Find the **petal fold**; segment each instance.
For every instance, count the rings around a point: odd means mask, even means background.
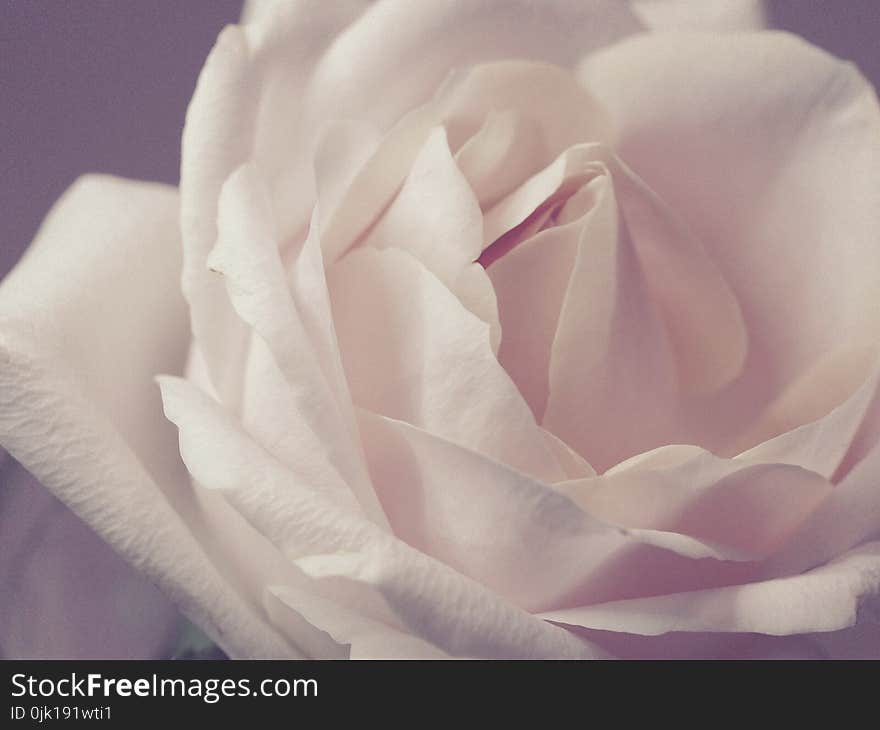
[[[489,326],[469,312],[441,281],[409,254],[397,249],[378,250],[366,248],[353,251],[330,271],[330,291],[343,360],[355,405],[419,426],[534,475],[554,481],[565,477],[535,420],[512,381],[496,360],[491,344]]]
[[[748,337],[748,354],[737,379],[701,400],[688,415],[691,429],[703,435],[706,448],[731,455],[821,416],[858,389],[872,371],[875,358],[856,355],[867,349],[876,354],[880,324],[880,157],[880,110],[874,90],[855,68],[793,36],[775,32],[731,34],[683,33],[646,34],[600,51],[584,61],[580,76],[587,89],[608,109],[619,133],[618,153],[700,241],[728,283],[740,307]]]
[[[806,573],[762,582],[628,601],[624,601],[542,614],[544,618],[555,622],[597,629],[651,635],[680,631],[734,632],[785,635],[839,630],[876,617],[880,592],[880,543],[873,542],[854,550],[823,566]]]

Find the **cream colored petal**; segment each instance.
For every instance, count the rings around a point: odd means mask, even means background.
[[[364,508],[375,512],[375,501],[360,455],[347,391],[337,383],[330,362],[324,368],[288,287],[286,274],[280,258],[275,220],[268,192],[257,171],[252,166],[243,166],[233,174],[224,186],[219,205],[218,242],[208,259],[208,265],[223,276],[234,309],[266,346],[283,382],[271,371],[271,364],[260,358],[264,368],[248,374],[245,396],[245,421],[281,460],[308,481],[344,502],[352,504],[354,495],[365,501]],[[261,407],[254,412],[254,397]],[[260,353],[252,352],[252,363]]]
[[[489,205],[572,145],[580,142],[613,141],[614,134],[604,111],[577,82],[570,70],[545,63],[506,60],[480,64],[451,74],[430,100],[403,116],[377,147],[376,152],[353,179],[336,216],[328,223],[324,245],[329,259],[334,260],[355,242],[391,201],[435,127],[442,126],[447,130],[450,148],[455,154],[456,162],[481,204]]]
[[[606,657],[593,645],[558,627],[536,618],[508,603],[484,587],[399,542],[389,542],[358,553],[336,553],[299,561],[298,565],[319,584],[321,589],[341,602],[351,601],[349,606],[363,613],[369,612],[393,624],[398,630],[415,636],[454,657],[504,659],[585,659]]]
[[[563,478],[563,473],[543,438],[535,420],[510,378],[497,361],[491,347],[489,326],[467,311],[459,300],[429,271],[410,255],[394,248],[381,251],[365,248],[349,254],[330,271],[330,292],[342,356],[355,405],[415,424],[536,476],[553,481]]]
[[[432,130],[414,162],[401,189],[388,208],[364,238],[362,245],[379,249],[396,248],[409,252],[451,290],[465,268],[477,260],[482,250],[482,214],[474,193],[453,159],[448,144],[445,130],[440,126]]]
[[[880,112],[874,91],[855,68],[796,38],[782,33],[730,34],[668,33],[646,35],[592,55],[583,65],[582,82],[609,110],[620,135],[617,152],[682,220],[704,246],[725,277],[739,302],[748,334],[748,356],[739,378],[728,387],[695,405],[688,416],[692,430],[703,435],[703,444],[714,450],[740,450],[756,445],[735,440],[757,425],[752,439],[767,439],[775,428],[788,429],[819,416],[858,388],[870,372],[870,360],[861,372],[834,364],[824,370],[820,361],[877,346],[880,329],[880,173]],[[761,424],[762,411],[786,389],[790,389],[777,411]],[[842,371],[852,375],[847,383],[840,380]]]
[[[594,654],[588,644],[517,609],[483,587],[403,543],[359,515],[342,510],[310,485],[300,480],[244,434],[222,407],[183,380],[161,379],[167,414],[180,427],[181,453],[195,480],[224,498],[292,562],[290,571],[264,587],[303,618],[342,643],[358,642],[364,634],[373,650],[379,645],[371,639],[380,622],[390,626],[389,641],[396,631],[408,636],[405,647],[427,642],[451,654],[466,656],[533,656],[588,657]],[[327,649],[326,640],[289,615],[279,613],[270,596],[263,604],[277,626],[291,630],[300,646]]]
[[[678,446],[658,448],[654,459],[661,464],[652,468],[649,459],[634,460],[630,467],[613,469],[600,478],[566,482],[555,486],[595,518],[619,525],[685,534],[712,543],[736,548],[752,555],[765,557],[783,545],[830,496],[834,490],[830,482],[819,475],[791,465],[751,463],[720,458],[708,452],[698,451],[674,464],[662,465],[663,451],[680,451]]]
[[[86,177],[75,184],[54,208],[25,258],[0,288],[0,443],[129,562],[148,576],[228,653],[235,656],[298,656],[298,651],[253,612],[217,564],[202,517],[193,505],[171,433],[163,423],[160,400],[151,376],[160,371],[181,372],[188,333],[185,308],[178,294],[180,260],[177,227],[177,195],[167,187],[103,177]]]
[[[767,21],[763,0],[630,0],[633,11],[649,28],[660,30],[701,30],[721,32],[733,32],[763,29]]]
[[[551,488],[474,452],[404,423],[361,411],[360,423],[373,480],[394,532],[412,546],[439,559],[530,611],[570,604],[577,597],[637,591],[647,572],[658,573],[648,592],[656,591],[666,580],[666,590],[681,590],[671,586],[701,587],[705,578],[700,559],[713,558],[728,561],[754,560],[758,554],[744,541],[734,547],[645,524],[625,525],[615,519],[601,520],[577,507],[575,494],[563,491],[567,483]],[[591,481],[614,488],[617,484],[600,477]]]
[[[241,395],[241,380],[247,334],[227,300],[223,284],[206,269],[206,260],[217,239],[217,207],[220,190],[229,175],[241,164],[253,158],[266,168],[275,202],[288,202],[278,208],[285,215],[278,223],[284,240],[306,224],[315,197],[311,158],[313,138],[301,130],[301,96],[317,61],[338,32],[357,16],[365,5],[359,2],[268,3],[251,25],[224,28],[203,68],[187,112],[182,141],[181,182],[181,217],[184,251],[183,290],[191,309],[193,329],[215,387],[228,406],[237,408]]]

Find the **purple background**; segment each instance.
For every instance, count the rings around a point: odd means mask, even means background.
[[[195,86],[196,76],[220,29],[238,18],[241,0],[2,0],[0,23],[0,147],[3,163],[0,185],[0,275],[10,268],[32,237],[49,206],[83,172],[109,172],[135,178],[176,183],[178,177],[180,136],[186,106]]]
[[[201,66],[220,29],[239,17],[240,0],[0,0],[0,226],[0,277],[16,262],[52,203],[73,180],[86,171],[110,172],[129,177],[176,183],[178,178],[179,144],[185,110]],[[143,656],[159,651],[156,639],[163,631],[156,611],[145,616],[127,609],[124,615],[108,613],[100,604],[82,606],[83,618],[77,624],[76,607],[68,606],[63,613],[74,637],[35,631],[32,627],[64,628],[34,600],[14,582],[24,575],[18,563],[0,560],[0,623],[20,626],[11,638],[0,630],[0,656],[66,655]],[[78,575],[90,576],[92,594],[99,597],[119,590],[128,580],[125,567],[79,522],[38,486],[25,483],[15,464],[0,473],[0,528],[9,528],[12,509],[25,494],[47,531],[32,536],[33,552],[27,558],[46,576],[46,566],[54,566],[59,584]],[[880,85],[880,0],[768,0],[770,24],[799,34],[841,57],[855,61],[875,85]],[[159,600],[145,586],[133,584],[144,608]],[[72,547],[61,566],[56,558],[59,540]]]

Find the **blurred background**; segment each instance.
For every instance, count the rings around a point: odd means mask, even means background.
[[[241,0],[0,0],[0,278],[16,263],[54,200],[81,174],[94,171],[177,184],[179,143],[186,107],[203,62],[221,28],[240,17]],[[117,556],[10,459],[0,452],[0,657],[158,657],[180,652],[180,643],[191,639],[176,613],[152,587],[133,575]],[[880,87],[880,0],[767,0],[768,25],[800,35],[840,57],[851,60]],[[74,593],[81,597],[73,603],[64,598]]]

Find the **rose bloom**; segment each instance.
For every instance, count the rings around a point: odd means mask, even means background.
[[[247,24],[224,29],[201,74],[185,122],[180,189],[97,176],[78,181],[51,212],[26,257],[0,288],[0,444],[165,592],[232,657],[362,657],[578,658],[672,656],[876,656],[880,555],[880,113],[874,91],[854,68],[790,35],[766,32],[640,32],[657,8],[613,2],[385,2],[268,3],[250,9]]]

